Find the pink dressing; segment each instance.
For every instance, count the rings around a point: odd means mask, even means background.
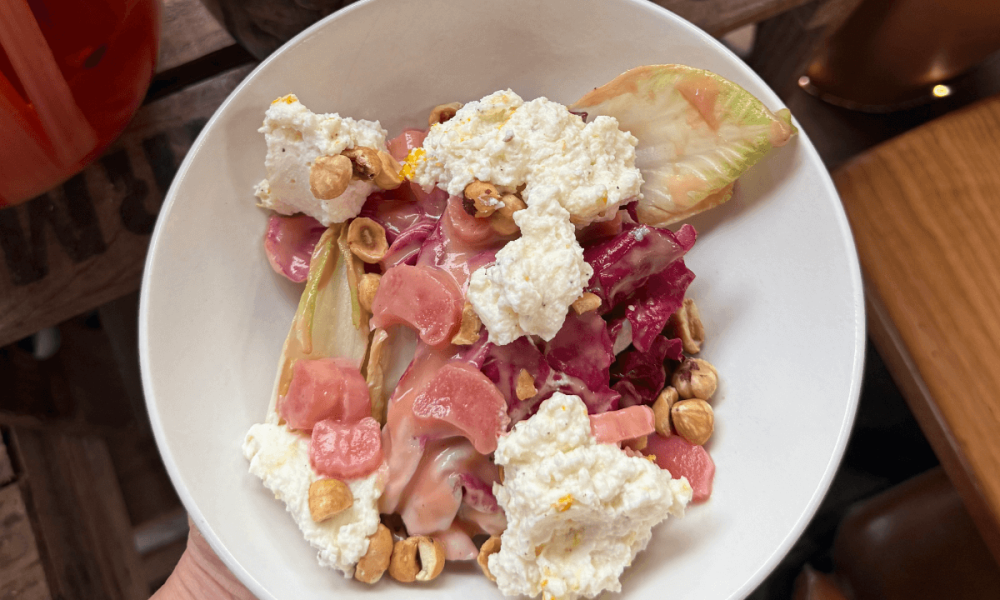
[[[654,418],[653,411],[648,406],[640,405],[589,416],[592,432],[598,443],[610,443],[614,444],[654,433]]]
[[[317,422],[328,419],[343,423],[355,423],[372,414],[368,387],[355,362],[344,358],[302,359],[295,361],[292,367],[292,377],[287,394],[279,399],[277,411],[292,429],[310,430]]]
[[[383,438],[390,476],[380,501],[380,510],[384,513],[399,512],[410,533],[432,533],[447,539],[446,550],[450,560],[463,560],[475,557],[471,536],[480,533],[500,533],[507,524],[492,492],[492,484],[499,480],[496,466],[467,439],[461,429],[439,417],[449,418],[468,408],[478,420],[484,414],[495,414],[498,422],[485,449],[495,449],[496,439],[506,426],[505,403],[494,386],[486,395],[485,407],[473,406],[482,394],[473,389],[471,393],[462,384],[471,381],[474,388],[482,384],[472,379],[482,374],[477,370],[483,359],[485,343],[468,347],[449,347],[443,351],[419,343],[416,356],[397,386],[390,403]],[[457,410],[447,399],[456,393],[464,394],[455,402],[463,407]]]
[[[496,254],[511,237],[502,237],[495,233],[485,219],[476,219],[464,211],[461,198],[454,196],[448,198],[448,203],[440,222],[423,244],[416,264],[438,267],[450,274],[463,293],[467,290],[469,280],[473,271],[494,263]]]

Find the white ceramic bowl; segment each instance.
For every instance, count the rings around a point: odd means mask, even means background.
[[[251,187],[264,176],[265,143],[257,130],[269,101],[292,91],[312,110],[380,120],[393,136],[405,126],[422,126],[432,105],[471,100],[508,86],[527,99],[542,95],[567,104],[633,66],[677,62],[711,70],[736,81],[776,110],[782,103],[744,63],[705,33],[654,4],[632,0],[510,0],[501,4],[477,0],[372,1],[355,4],[310,28],[264,62],[224,103],[191,149],[164,203],[149,252],[142,291],[140,337],[144,387],[152,423],[165,464],[190,515],[231,570],[261,599],[376,598],[488,598],[501,596],[473,565],[454,565],[429,586],[399,585],[387,578],[373,589],[321,568],[282,505],[249,473],[239,447],[249,426],[264,417],[280,351],[301,289],[273,274],[261,246],[267,215],[255,206]],[[826,491],[846,444],[858,398],[865,337],[861,281],[853,241],[833,185],[804,131],[787,146],[774,152],[742,178],[734,200],[693,221],[701,236],[687,263],[698,276],[689,293],[698,300],[710,336],[702,354],[717,366],[723,379],[716,405],[716,433],[709,447],[718,467],[712,499],[658,528],[649,547],[623,575],[624,598],[741,598],[753,590],[797,539]]]

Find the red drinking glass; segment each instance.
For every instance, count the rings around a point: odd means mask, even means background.
[[[154,71],[159,40],[160,20],[160,0],[0,0],[0,207],[28,200],[62,182],[98,156],[122,131],[141,104]]]

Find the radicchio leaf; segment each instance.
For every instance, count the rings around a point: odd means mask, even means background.
[[[626,224],[621,233],[613,238],[585,249],[583,258],[592,266],[594,273],[586,289],[596,294],[602,299],[602,310],[606,312],[623,301],[628,296],[638,291],[651,276],[662,271],[673,262],[683,257],[693,244],[696,237],[693,227],[685,224],[677,234],[668,230],[643,225]]]
[[[610,370],[612,378],[615,382],[614,389],[623,395],[619,405],[622,408],[635,404],[651,404],[666,382],[665,359],[677,360],[681,358],[683,346],[680,339],[671,339],[657,335],[653,340],[648,351],[628,350],[619,355]]]
[[[663,330],[670,316],[682,306],[686,290],[695,276],[686,266],[683,259],[678,259],[662,271],[650,277],[644,286],[625,300],[625,315],[632,328],[632,342],[636,349],[644,352],[650,349],[655,339]]]
[[[264,242],[265,252],[269,262],[274,271],[297,283],[304,282],[307,278],[312,254],[317,242],[327,228],[314,218],[306,215],[287,217],[272,213],[269,219]]]
[[[563,327],[554,339],[540,347],[525,336],[503,346],[490,345],[482,370],[498,386],[508,403],[508,413],[513,423],[535,414],[540,403],[557,391],[579,396],[587,406],[589,414],[599,414],[617,407],[619,394],[609,387],[609,367],[613,358],[611,341],[605,322],[594,312],[578,316],[573,314],[566,321]],[[516,381],[522,369],[526,369],[534,379],[537,394],[522,401],[516,397]]]

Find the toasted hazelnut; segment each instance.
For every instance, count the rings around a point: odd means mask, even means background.
[[[383,190],[392,190],[397,188],[403,183],[403,178],[401,173],[402,167],[398,161],[388,153],[380,150],[377,154],[381,165],[381,169],[374,179],[375,185]]]
[[[315,522],[322,522],[350,508],[353,504],[353,495],[347,484],[337,479],[323,479],[312,482],[308,491],[308,503],[311,516]]]
[[[717,371],[711,364],[702,359],[686,358],[674,373],[671,380],[672,386],[677,390],[679,397],[684,399],[697,398],[706,400],[710,399],[716,390],[718,381]]]
[[[329,200],[340,196],[345,192],[350,182],[353,168],[350,159],[341,155],[335,156],[321,156],[316,159],[310,169],[310,190],[314,197],[323,200]]]
[[[459,332],[452,338],[451,343],[457,345],[470,345],[479,340],[481,327],[482,323],[471,304],[467,301],[463,307],[461,322]]]
[[[578,316],[588,312],[596,310],[600,307],[602,302],[599,296],[591,292],[586,292],[571,304],[572,309]]]
[[[455,116],[458,110],[462,107],[462,103],[454,102],[435,106],[430,113],[428,120],[429,127],[446,122]]]
[[[519,228],[513,220],[505,217],[498,211],[492,214],[489,218],[489,222],[492,229],[501,236],[510,236],[516,234],[519,230]]]
[[[506,194],[501,197],[502,206],[498,207],[489,218],[491,227],[499,234],[504,236],[508,236],[516,234],[520,230],[513,219],[513,214],[519,210],[526,208],[526,204],[517,196],[513,194]]]
[[[342,155],[348,158],[352,164],[352,174],[355,178],[366,181],[371,181],[381,172],[382,165],[378,155],[378,151],[372,148],[360,146],[356,146],[352,148],[342,151]]]
[[[393,548],[388,570],[392,578],[404,583],[415,581],[430,581],[436,578],[442,571],[445,563],[444,547],[440,541],[426,536],[415,536],[396,542]]]
[[[644,435],[639,437],[623,441],[621,446],[624,448],[629,448],[637,452],[641,451],[646,448],[648,441],[648,436]]]
[[[693,299],[685,298],[681,307],[670,318],[670,323],[675,333],[682,341],[684,351],[689,354],[699,354],[701,344],[705,339],[705,329],[700,317],[700,313]]]
[[[534,384],[534,379],[528,370],[522,368],[517,378],[515,392],[518,399],[523,401],[529,399],[537,394],[537,390]]]
[[[417,560],[418,555],[417,540],[414,536],[406,539],[396,541],[393,547],[388,572],[392,578],[403,583],[407,583],[415,581],[417,573],[421,570]]]
[[[488,557],[500,551],[501,547],[501,536],[493,535],[486,540],[481,547],[477,558],[477,562],[486,577],[491,581],[496,581],[496,577],[489,571],[488,562]]]
[[[378,223],[368,217],[359,217],[352,220],[349,227],[347,241],[352,253],[363,261],[370,264],[378,263],[385,255],[388,249],[388,245],[384,228]]]
[[[696,445],[702,445],[708,441],[714,431],[714,415],[712,407],[703,399],[679,400],[671,409],[671,416],[674,427],[679,435],[689,442]]]
[[[466,186],[464,193],[465,198],[472,201],[476,210],[475,218],[486,218],[493,214],[501,205],[501,196],[496,187],[490,183],[476,180]]]
[[[384,524],[379,523],[376,533],[370,536],[368,549],[366,553],[356,565],[354,578],[364,583],[373,584],[379,581],[389,565],[393,549],[393,540],[391,532]]]
[[[672,407],[678,399],[678,394],[676,389],[670,386],[666,386],[657,397],[652,406],[654,417],[654,425],[656,433],[664,437],[672,436],[670,413]]]
[[[446,560],[444,546],[439,540],[425,536],[420,536],[418,544],[418,551],[421,568],[416,577],[416,581],[430,581],[436,578],[442,571],[445,565]]]
[[[514,213],[520,210],[526,209],[527,207],[523,200],[518,195],[511,193],[501,195],[500,200],[503,205],[496,210],[503,216],[512,219]]]
[[[372,304],[379,288],[381,275],[374,273],[367,273],[359,280],[358,289],[359,302],[362,308],[370,314],[372,311]]]

